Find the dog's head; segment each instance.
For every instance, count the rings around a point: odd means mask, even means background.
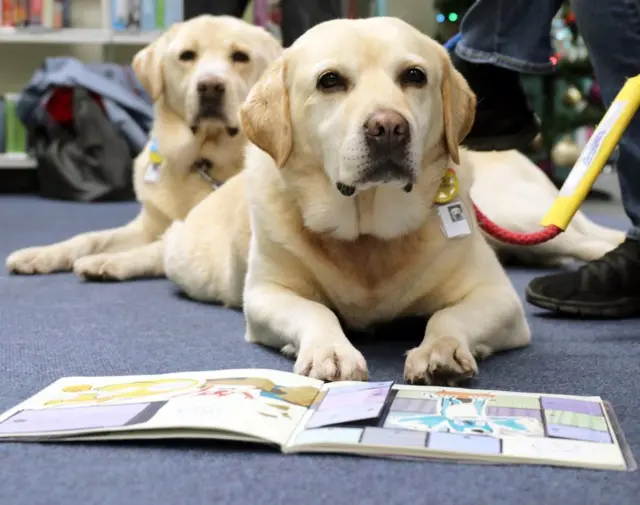
[[[431,173],[434,161],[450,156],[455,163],[459,163],[459,145],[472,126],[475,112],[475,97],[462,76],[455,70],[445,49],[439,44],[401,20],[392,18],[372,18],[356,20],[334,20],[317,25],[301,37],[275,62],[251,91],[241,111],[242,125],[249,140],[271,156],[284,173],[301,165],[320,167],[333,190],[347,197],[380,187],[387,196],[393,187],[396,193],[385,200],[397,198],[415,189],[413,198],[422,198],[420,218],[424,218],[438,187],[441,173]],[[413,226],[406,223],[405,231]]]
[[[203,15],[187,21],[175,24],[154,42],[137,53],[133,61],[133,69],[155,103],[162,97],[164,106],[168,107],[193,129],[204,128],[208,130],[226,129],[229,134],[235,135],[239,128],[238,110],[249,90],[272,61],[280,55],[282,50],[280,44],[263,29],[232,17]]]

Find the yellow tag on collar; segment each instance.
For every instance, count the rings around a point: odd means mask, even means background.
[[[151,164],[158,165],[163,162],[163,158],[160,153],[155,139],[152,139],[150,144],[149,153],[149,157]]]
[[[438,191],[434,200],[438,204],[445,204],[457,197],[459,190],[459,181],[455,170],[449,168],[445,173],[442,178]]]

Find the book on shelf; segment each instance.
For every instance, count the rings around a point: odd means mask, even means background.
[[[6,105],[4,99],[0,99],[0,154],[6,153]]]
[[[162,31],[169,27],[175,23],[183,20],[183,0],[113,0],[111,3],[111,26],[113,30],[120,32],[137,32]]]
[[[283,453],[339,453],[363,456],[445,460],[501,464],[532,464],[614,470],[632,470],[637,467],[610,405],[599,397],[525,393],[397,384],[393,382],[326,382],[282,371],[259,369],[242,369],[136,376],[104,377],[70,377],[60,379],[0,416],[0,441],[54,442],[199,438],[268,444]]]
[[[24,155],[27,151],[27,134],[26,129],[18,117],[16,111],[17,102],[19,98],[19,94],[15,93],[6,93],[2,99],[3,107],[3,121],[2,128],[4,149],[1,152],[5,154],[18,155]]]
[[[71,9],[71,0],[2,0],[2,8],[0,12],[1,18],[1,24],[4,29],[12,28],[21,29],[29,28],[54,29],[58,29],[70,27]]]

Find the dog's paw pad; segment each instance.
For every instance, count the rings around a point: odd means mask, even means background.
[[[283,355],[293,358],[297,356],[298,352],[297,348],[291,344],[286,344],[288,345],[283,346],[280,351]]]
[[[96,255],[78,259],[73,266],[74,273],[81,278],[88,281],[102,281],[121,280],[124,278],[117,263],[110,261],[108,255]]]
[[[294,367],[294,372],[320,380],[335,381],[342,380],[365,381],[369,378],[366,361],[360,352],[349,344],[329,345],[305,345],[299,350],[297,360]]]
[[[409,351],[405,363],[404,378],[411,383],[420,383],[455,386],[476,376],[478,372],[477,364],[469,347],[458,339],[453,337],[443,337],[430,340],[426,343]]]
[[[62,271],[67,271],[71,269],[71,261],[64,253],[53,251],[47,247],[35,247],[18,250],[9,255],[6,260],[6,270],[12,273],[28,275],[41,274],[45,274]]]

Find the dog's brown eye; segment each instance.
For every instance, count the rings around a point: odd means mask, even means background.
[[[339,74],[335,72],[326,72],[319,77],[317,84],[317,88],[322,91],[336,91],[345,90],[347,83],[346,79]]]
[[[400,80],[403,85],[407,85],[421,87],[425,85],[427,81],[427,77],[424,71],[416,67],[412,67],[404,71],[400,76]]]
[[[192,50],[185,50],[180,53],[179,58],[182,61],[192,61],[196,59],[196,52]]]
[[[251,59],[250,58],[248,54],[242,51],[234,51],[231,55],[231,57],[232,61],[236,62],[240,62],[244,63],[249,61]]]

